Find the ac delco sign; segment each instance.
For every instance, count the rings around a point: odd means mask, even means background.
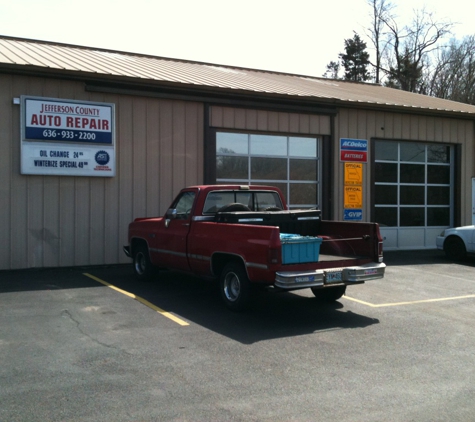
[[[340,141],[340,161],[347,162],[367,162],[368,141],[366,140],[357,139],[341,138]]]

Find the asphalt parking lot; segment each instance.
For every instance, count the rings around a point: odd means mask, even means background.
[[[347,295],[333,305],[319,306],[309,290],[289,293],[259,293],[246,313],[232,313],[223,306],[213,284],[172,272],[163,272],[159,281],[151,283],[136,282],[130,266],[121,266],[0,272],[0,421],[353,421],[473,421],[475,413],[475,257],[460,263],[448,262],[439,250],[385,253],[387,267],[385,279],[347,288]]]

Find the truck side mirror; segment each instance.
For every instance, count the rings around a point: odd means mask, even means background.
[[[176,219],[177,215],[177,210],[171,208],[167,210],[166,214],[166,218],[171,220]]]
[[[171,220],[173,220],[177,218],[177,210],[171,208],[167,210],[165,217],[165,227],[168,228]]]

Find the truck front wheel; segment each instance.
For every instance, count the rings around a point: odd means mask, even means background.
[[[312,291],[317,300],[322,302],[329,303],[333,302],[341,298],[345,294],[346,290],[346,286],[334,286],[336,287],[322,288],[311,288]]]
[[[237,262],[229,262],[224,268],[220,276],[219,284],[222,298],[228,308],[234,311],[241,311],[247,307],[249,300],[251,287],[249,279],[243,267],[243,265]]]
[[[140,245],[135,252],[133,258],[133,265],[134,271],[138,279],[144,281],[150,281],[153,277],[157,275],[156,267],[151,263],[147,247]]]

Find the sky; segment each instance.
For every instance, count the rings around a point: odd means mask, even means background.
[[[165,57],[313,76],[322,76],[329,61],[338,61],[338,54],[344,51],[344,40],[353,37],[353,30],[364,38],[371,21],[370,10],[365,0],[146,0],[0,0],[0,35],[57,42]],[[403,23],[409,23],[413,16],[413,10],[425,7],[440,20],[447,19],[457,24],[454,29],[454,37],[458,39],[475,34],[475,25],[471,22],[475,13],[475,3],[464,0],[391,0],[397,6],[396,11]]]

